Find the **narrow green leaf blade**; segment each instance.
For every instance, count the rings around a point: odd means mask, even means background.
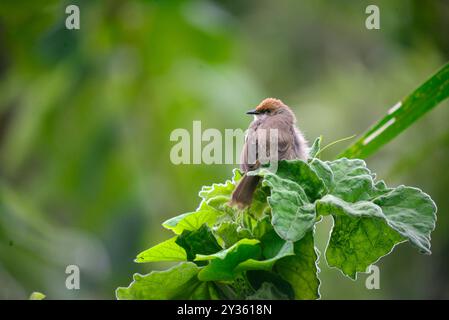
[[[339,155],[339,157],[358,158],[365,158],[372,154],[406,129],[449,96],[449,64],[445,64],[440,70],[408,96],[389,110],[387,115],[375,124],[354,143]]]

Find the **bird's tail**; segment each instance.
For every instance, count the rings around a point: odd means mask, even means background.
[[[260,178],[259,176],[250,176],[244,175],[236,188],[232,194],[231,200],[231,204],[235,204],[242,208],[247,206],[251,204],[253,196],[259,182]]]

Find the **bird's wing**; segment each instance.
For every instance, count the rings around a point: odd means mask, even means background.
[[[250,127],[248,130],[243,148],[241,155],[241,163],[240,168],[245,172],[254,170],[258,168],[260,164],[257,160],[258,158],[257,144],[259,140],[258,137],[257,128]]]
[[[293,125],[282,125],[270,123],[268,122],[266,126],[262,126],[258,129],[268,128],[273,127],[277,129],[277,159],[272,157],[270,148],[275,148],[275,146],[270,146],[270,136],[269,129],[267,134],[263,136],[260,134],[258,134],[258,141],[266,141],[267,146],[266,147],[267,150],[265,154],[271,160],[299,159],[306,160],[307,158],[307,143],[302,135],[298,129]],[[258,159],[262,157],[262,154],[260,154]]]
[[[278,160],[290,159],[294,159],[298,158],[295,151],[295,141],[296,137],[292,125],[287,127],[283,127],[282,129],[278,129]]]
[[[241,156],[241,169],[245,172],[257,169],[260,165],[260,163],[265,163],[272,160],[280,160],[297,159],[306,160],[308,151],[307,143],[298,129],[292,125],[280,125],[267,121],[257,126],[250,126],[245,141]],[[272,153],[271,149],[276,147],[270,144],[276,141],[271,141],[270,134],[270,130],[273,128],[277,129],[277,158],[272,157]]]

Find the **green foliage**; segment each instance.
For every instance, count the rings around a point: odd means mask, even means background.
[[[431,110],[441,102],[449,97],[449,62],[413,92],[389,110],[388,114],[369,129],[362,137],[343,152],[339,157],[364,158],[373,153],[381,147],[386,144],[414,123],[429,111]]]
[[[319,291],[320,281],[317,275],[319,271],[317,266],[318,252],[314,245],[314,236],[313,231],[309,231],[301,240],[296,242],[294,246],[294,255],[281,260],[277,263],[276,270],[280,276],[290,283],[294,291],[294,297],[297,299],[316,299],[320,297]]]
[[[203,261],[208,260],[211,262],[200,271],[198,278],[203,281],[232,281],[238,275],[240,264],[251,259],[259,259],[261,256],[261,248],[258,240],[252,239],[242,239],[230,248],[219,251],[216,253],[208,256],[202,255],[197,255],[196,261]]]
[[[191,128],[193,119],[202,121],[204,129],[246,128],[249,120],[243,113],[268,94],[280,97],[294,109],[300,128],[310,136],[341,137],[357,132],[388,104],[396,102],[398,93],[406,93],[449,58],[447,1],[378,1],[382,11],[382,32],[368,32],[362,26],[363,6],[349,1],[258,1],[257,6],[241,1],[3,1],[0,6],[0,299],[26,299],[37,289],[56,299],[110,299],[119,279],[127,279],[131,270],[146,274],[153,264],[133,264],[128,255],[171,237],[159,224],[159,217],[167,218],[177,212],[195,211],[199,202],[192,196],[206,181],[223,182],[229,174],[227,165],[174,165],[167,160],[173,143],[168,137],[174,128]],[[443,107],[427,114],[384,154],[372,159],[369,165],[381,169],[389,180],[424,186],[439,205],[440,212],[449,212],[447,189],[449,178],[445,165],[449,160],[449,103],[446,99]],[[364,290],[363,284],[343,283],[329,272],[322,290],[325,298],[447,298],[449,283],[447,272],[436,272],[425,281],[408,281],[411,275],[415,276],[447,264],[449,219],[443,213],[431,244],[442,249],[423,264],[418,255],[404,259],[399,255],[390,259],[391,270],[382,272],[382,281],[409,284],[383,286],[381,290]],[[62,282],[54,283],[64,275],[62,271],[76,260],[82,271],[82,290],[67,290]],[[64,9],[69,4],[79,4],[81,12],[81,31],[66,30]],[[242,238],[248,238],[248,229],[240,227],[238,236],[223,247],[228,248]],[[311,30],[319,30],[319,36],[308,36]]]
[[[322,136],[321,136],[317,138],[312,145],[309,152],[309,158],[313,158],[317,157],[318,152],[320,152],[322,139]]]
[[[143,252],[138,255],[135,261],[139,263],[158,261],[178,261],[187,260],[187,255],[185,250],[180,246],[176,243],[178,238],[179,237],[173,237],[163,242],[158,244],[151,248]]]
[[[221,249],[216,239],[209,228],[205,223],[197,230],[192,231],[184,230],[182,234],[176,238],[176,243],[184,249],[187,254],[187,259],[193,261],[198,254],[208,255],[214,253]]]
[[[200,268],[192,262],[184,262],[168,270],[160,272],[153,271],[149,274],[144,276],[137,274],[134,275],[134,280],[128,288],[118,288],[116,294],[118,299],[187,299],[194,295],[200,299],[205,299],[209,298],[204,294],[209,290],[205,290],[202,283],[198,280],[197,276]]]
[[[30,295],[29,300],[42,300],[46,298],[46,295],[40,292],[34,292]]]
[[[378,181],[363,160],[345,158],[329,161],[312,158],[306,162],[299,160],[280,160],[276,174],[263,167],[248,174],[262,176],[262,182],[256,191],[260,195],[254,202],[259,203],[243,210],[230,206],[229,199],[241,175],[236,169],[233,180],[203,188],[200,194],[203,200],[197,211],[176,217],[163,224],[178,235],[138,255],[137,262],[168,261],[178,260],[182,262],[170,270],[152,273],[142,276],[137,274],[129,287],[117,289],[117,299],[287,299],[316,299],[320,297],[319,290],[320,283],[317,264],[319,255],[314,243],[315,224],[324,216],[332,216],[334,224],[325,254],[328,265],[340,269],[343,274],[353,279],[361,272],[365,272],[367,267],[392,251],[395,245],[407,240],[424,253],[430,253],[430,234],[435,228],[436,206],[430,197],[418,189],[404,186],[389,188],[382,180]],[[319,140],[314,145],[316,155],[319,151]]]

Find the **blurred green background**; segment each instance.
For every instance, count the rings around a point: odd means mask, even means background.
[[[246,128],[251,120],[244,112],[270,96],[280,98],[296,112],[300,126],[310,141],[322,134],[327,142],[362,132],[398,101],[425,80],[449,59],[449,2],[409,0],[395,1],[254,0],[250,1],[171,1],[3,1],[0,7],[0,299],[26,299],[32,291],[42,291],[51,299],[113,299],[115,287],[129,285],[133,273],[165,268],[164,264],[136,265],[133,261],[137,253],[170,236],[159,224],[169,217],[195,209],[199,202],[197,194],[202,185],[223,181],[231,176],[232,165],[175,165],[170,162],[170,133],[177,128],[192,129],[192,120],[201,120],[203,128]],[[447,192],[449,181],[449,105],[446,101],[367,161],[369,166],[391,185],[406,184],[419,187],[431,195],[439,207],[437,228],[432,237],[432,256],[422,256],[408,244],[402,244],[377,264],[381,270],[380,290],[366,290],[364,274],[355,283],[321,261],[322,299],[449,298],[449,206]],[[70,4],[78,4],[81,11],[81,30],[66,30],[65,7]],[[381,9],[381,30],[366,30],[365,7],[376,3]],[[81,272],[81,290],[67,290],[65,268],[71,264],[79,265]],[[318,228],[319,248],[324,248],[331,223],[325,219]],[[345,147],[345,142],[327,150],[323,156],[329,160]]]

